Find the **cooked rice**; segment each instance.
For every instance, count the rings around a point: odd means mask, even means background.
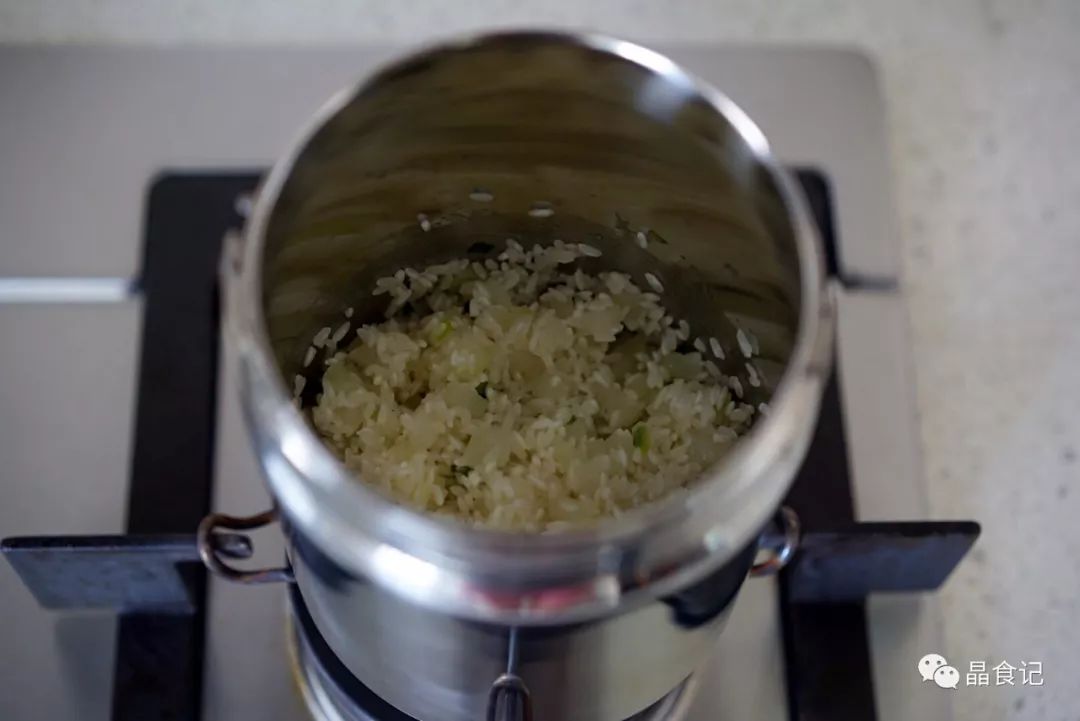
[[[691,330],[687,321],[680,319],[677,323],[677,336],[680,341],[685,341],[689,339]]]
[[[494,267],[461,259],[380,279],[373,292],[390,296],[385,322],[360,327],[352,344],[329,359],[312,417],[316,428],[345,464],[362,478],[417,509],[492,528],[530,531],[555,530],[592,522],[656,500],[689,483],[720,458],[752,421],[754,407],[732,399],[729,386],[741,396],[739,380],[727,378],[701,351],[702,339],[694,339],[695,352],[676,352],[679,338],[689,327],[672,321],[655,294],[643,292],[628,275],[617,273],[586,274],[570,268],[580,257],[593,255],[591,246],[560,243],[527,251],[510,240]]]
[[[537,203],[532,206],[528,212],[528,215],[535,218],[547,218],[553,216],[555,211],[550,205],[542,203]]]
[[[760,387],[761,383],[757,369],[751,363],[746,363],[745,365],[747,372],[748,381],[752,387]]]
[[[336,347],[346,335],[350,327],[350,323],[346,321],[339,326],[334,332],[329,341]]]
[[[658,277],[651,273],[647,272],[644,275],[646,281],[651,288],[657,293],[663,294],[664,288]]]
[[[748,358],[752,357],[754,353],[753,345],[747,334],[743,329],[739,328],[737,331],[736,336],[737,342],[743,355]]]
[[[709,342],[710,347],[714,356],[720,360],[724,360],[726,356],[720,343],[715,337],[710,337]]]
[[[312,345],[317,348],[324,346],[330,337],[332,332],[331,328],[327,326],[318,331],[313,338]]]

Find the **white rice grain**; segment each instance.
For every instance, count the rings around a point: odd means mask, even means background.
[[[745,366],[747,371],[749,383],[753,387],[761,387],[761,382],[757,370],[752,364],[746,362]]]
[[[743,329],[737,329],[736,338],[741,351],[746,358],[749,358],[753,356],[753,346]]]
[[[311,364],[315,357],[316,353],[316,348],[312,347],[308,347],[305,354],[302,365],[303,367],[307,367]]]
[[[329,326],[325,326],[316,333],[312,340],[312,346],[319,348],[324,346],[331,335],[332,330]]]
[[[330,342],[336,347],[349,331],[350,326],[350,322],[346,321],[338,327],[330,338]]]
[[[469,196],[470,200],[477,202],[488,203],[493,201],[495,196],[490,192],[481,188],[477,188],[472,191]]]
[[[426,215],[422,213],[417,214],[417,219],[419,224],[421,228],[424,232],[428,232],[432,229],[432,224]]]
[[[651,288],[658,294],[663,294],[664,290],[664,287],[658,277],[652,273],[646,272],[644,275],[646,281]]]
[[[722,346],[718,340],[714,337],[710,337],[709,341],[710,349],[715,357],[720,360],[725,360],[726,356]]]
[[[664,331],[661,338],[661,352],[664,354],[672,353],[678,345],[678,340],[677,333],[673,330],[669,329]]]

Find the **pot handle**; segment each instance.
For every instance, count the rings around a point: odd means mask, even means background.
[[[791,560],[800,541],[799,519],[793,510],[785,506],[780,509],[775,517],[759,535],[756,542],[752,542],[724,565],[696,583],[662,600],[673,609],[675,623],[684,628],[693,629],[712,621],[728,608],[747,576],[758,577],[771,575],[779,571]],[[769,553],[760,561],[754,562],[757,553]]]
[[[517,675],[518,657],[518,628],[511,628],[509,633],[506,670],[493,683],[489,692],[486,721],[532,721],[532,705],[529,691],[521,677]]]
[[[801,539],[801,523],[799,517],[793,509],[787,506],[782,506],[777,514],[776,523],[779,527],[779,532],[772,529],[766,530],[759,538],[758,547],[759,551],[766,551],[770,554],[761,561],[756,562],[752,565],[749,574],[752,578],[774,575],[784,568],[791,560],[799,546]]]
[[[497,678],[493,684],[489,693],[486,721],[532,721],[532,711],[529,691],[520,677],[512,674],[504,673]]]
[[[284,582],[289,584],[294,581],[292,569],[287,566],[272,568],[245,570],[235,568],[224,561],[219,551],[219,545],[214,542],[217,530],[239,531],[252,530],[276,522],[278,518],[278,513],[275,507],[261,513],[246,517],[238,517],[217,513],[206,516],[201,522],[197,531],[197,543],[199,555],[207,569],[219,576],[233,582],[249,585]]]

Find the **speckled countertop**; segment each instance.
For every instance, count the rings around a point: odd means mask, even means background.
[[[1042,688],[970,689],[955,695],[956,718],[1070,720],[1080,718],[1080,697],[1073,686],[1080,673],[1080,484],[1080,293],[1075,280],[1080,273],[1080,164],[1074,161],[1080,124],[1080,4],[1071,0],[893,1],[817,0],[786,4],[723,0],[673,3],[551,0],[531,10],[516,2],[350,0],[148,3],[137,0],[0,0],[0,41],[37,41],[262,43],[403,42],[492,24],[585,27],[647,41],[748,41],[836,43],[861,47],[876,59],[886,94],[904,262],[930,498],[935,517],[973,517],[984,523],[984,537],[943,593],[949,659],[1043,661],[1045,684]]]

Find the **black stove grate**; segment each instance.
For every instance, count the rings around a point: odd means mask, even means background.
[[[5,540],[3,550],[42,604],[53,609],[105,605],[121,608],[111,720],[115,721],[196,720],[200,717],[206,595],[205,572],[194,551],[194,537],[159,534],[191,534],[210,507],[218,374],[218,267],[223,235],[241,225],[235,199],[254,190],[261,173],[228,171],[216,173],[165,173],[153,181],[148,198],[141,289],[144,299],[144,321],[133,459],[128,500],[128,536],[68,538],[46,537]],[[974,541],[979,527],[971,522],[879,524],[856,524],[839,386],[835,371],[824,395],[821,417],[810,450],[786,501],[799,513],[804,531],[802,549],[781,577],[780,598],[790,715],[792,721],[872,721],[876,716],[864,600],[870,590],[921,590],[937,588]],[[825,242],[830,273],[835,275],[837,254],[829,188],[823,175],[810,169],[796,171]],[[115,591],[127,572],[134,579],[151,567],[165,583],[141,601]],[[106,563],[111,571],[111,588],[94,587]],[[226,539],[238,557],[248,551],[241,538]],[[138,562],[118,563],[119,553],[130,559],[134,549]]]
[[[254,188],[258,175],[215,176],[211,182],[196,176],[163,175],[152,184],[147,204],[145,243],[139,286],[144,302],[141,356],[126,530],[131,534],[190,533],[208,512],[211,503],[217,406],[219,318],[218,271],[223,233],[242,222],[235,208],[235,197]],[[122,614],[119,620],[111,720],[196,719],[200,716],[205,616],[206,574],[200,563],[183,563],[181,569],[194,603],[194,613],[185,616],[141,610]]]

